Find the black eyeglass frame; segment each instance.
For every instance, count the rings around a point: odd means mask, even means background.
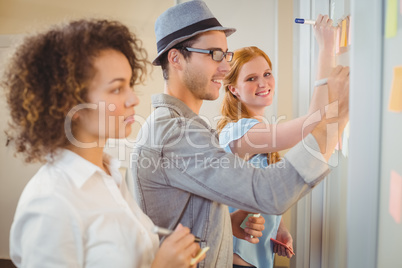
[[[201,49],[189,47],[182,47],[186,50],[190,52],[194,52],[206,54],[210,54],[212,59],[215,61],[220,62],[225,58],[227,62],[231,62],[233,58],[234,54],[234,52],[228,52],[230,51],[224,52],[219,49],[215,49],[211,50]],[[221,52],[222,54],[221,60],[220,58],[219,60],[213,57],[216,56],[214,57],[218,56],[214,53],[216,52]],[[229,56],[229,59],[227,59],[227,56]]]

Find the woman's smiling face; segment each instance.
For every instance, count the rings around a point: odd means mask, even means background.
[[[229,90],[242,102],[253,115],[260,115],[264,108],[272,104],[275,87],[275,80],[272,74],[271,68],[263,56],[258,56],[253,58],[241,67],[235,86],[229,86]]]

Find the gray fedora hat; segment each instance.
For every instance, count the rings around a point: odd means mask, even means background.
[[[155,28],[158,55],[153,62],[154,65],[160,65],[160,56],[166,52],[177,44],[198,34],[209,31],[218,30],[224,31],[227,37],[228,36],[236,31],[236,29],[223,27],[214,16],[205,3],[205,2],[198,0],[192,0],[194,1],[185,2],[170,8],[160,15],[156,21]]]

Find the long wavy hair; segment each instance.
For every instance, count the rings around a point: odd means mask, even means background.
[[[142,43],[127,27],[116,21],[98,20],[78,20],[65,24],[54,26],[45,32],[36,34],[26,38],[13,55],[7,67],[1,84],[4,88],[11,116],[9,128],[6,132],[8,140],[7,144],[11,142],[14,146],[17,154],[22,154],[26,162],[44,162],[48,154],[52,154],[60,147],[64,147],[70,143],[64,130],[64,122],[70,110],[79,104],[87,102],[87,97],[89,82],[95,74],[94,60],[102,50],[111,49],[118,51],[125,55],[132,69],[131,86],[144,81],[148,66],[147,53],[142,47]],[[73,133],[75,126],[73,120],[72,131]]]
[[[221,105],[221,112],[222,118],[218,121],[217,126],[217,130],[219,134],[225,126],[229,123],[234,123],[243,118],[253,118],[247,109],[247,107],[229,90],[229,86],[236,86],[237,80],[241,69],[246,63],[259,56],[263,57],[266,60],[272,70],[272,64],[270,59],[267,54],[257,47],[252,46],[239,49],[235,51],[233,59],[230,63],[231,69],[226,75],[223,82],[225,93],[223,101]],[[268,163],[271,164],[276,162],[280,160],[280,155],[276,152],[268,153]]]

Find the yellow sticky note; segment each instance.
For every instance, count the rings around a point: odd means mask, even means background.
[[[341,28],[341,37],[340,46],[342,47],[346,47],[347,45],[347,22],[345,18],[343,21],[342,19]]]
[[[392,217],[395,221],[397,223],[401,223],[402,201],[402,177],[396,172],[392,170],[391,173],[390,184],[389,205],[389,212]]]
[[[402,110],[402,66],[396,66],[398,67],[394,67],[394,72],[391,91],[389,103],[389,110],[395,112],[401,112]]]
[[[396,36],[397,32],[397,26],[398,22],[397,21],[398,15],[397,4],[397,0],[388,0],[387,2],[385,22],[385,36],[386,38],[390,38]]]

